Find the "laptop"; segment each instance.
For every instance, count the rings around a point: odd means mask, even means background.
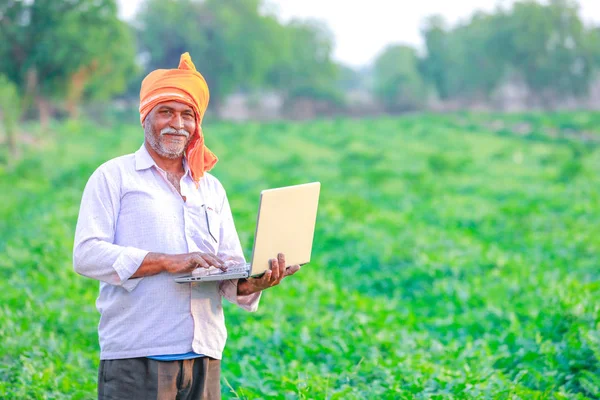
[[[288,266],[297,265],[304,265],[310,261],[320,192],[320,182],[314,182],[298,185],[269,189],[261,191],[252,255],[249,263],[229,265],[227,271],[223,271],[215,267],[196,269],[193,274],[174,278],[177,283],[216,281],[231,279],[253,277],[259,277],[270,268],[269,260],[276,257],[278,253],[284,253]]]

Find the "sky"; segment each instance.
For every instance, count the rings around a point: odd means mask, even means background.
[[[372,0],[365,1],[338,0],[266,0],[269,10],[273,10],[283,22],[293,18],[308,18],[317,19],[325,23],[334,34],[335,46],[333,56],[336,61],[356,68],[370,64],[389,44],[409,44],[420,49],[423,45],[420,31],[421,25],[426,17],[435,14],[442,15],[449,23],[454,24],[469,17],[477,10],[491,11],[499,4],[510,4],[511,0]],[[587,23],[600,24],[600,0],[579,0],[583,20]],[[121,18],[131,19],[142,0],[118,0]]]

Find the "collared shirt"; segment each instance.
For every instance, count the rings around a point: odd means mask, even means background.
[[[102,359],[117,359],[194,352],[220,360],[227,336],[222,305],[222,296],[250,312],[257,310],[260,293],[244,296],[237,296],[237,280],[215,282],[178,284],[173,279],[177,276],[166,272],[140,278],[131,278],[149,252],[176,254],[192,252],[212,253],[224,260],[245,261],[225,191],[219,181],[207,172],[201,179],[197,188],[191,177],[190,171],[184,160],[185,175],[180,180],[181,196],[167,179],[166,173],[157,166],[144,145],[136,153],[119,157],[104,163],[91,176],[84,190],[76,229],[73,256],[74,270],[80,274],[100,281],[100,290],[96,305],[100,314],[99,337]]]

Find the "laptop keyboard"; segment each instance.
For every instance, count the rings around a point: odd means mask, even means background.
[[[198,268],[192,271],[191,275],[195,277],[199,276],[216,275],[222,274],[248,272],[250,267],[250,263],[240,264],[233,263],[229,265],[226,264],[228,268],[227,271],[223,271],[217,268],[213,267],[208,269],[204,268]]]
[[[227,271],[223,271],[218,269],[209,272],[209,275],[223,274],[226,273],[236,273],[247,272],[251,264],[247,263],[245,264],[235,264],[231,266],[228,266]]]

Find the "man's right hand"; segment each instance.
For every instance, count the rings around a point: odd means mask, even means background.
[[[168,272],[174,274],[185,273],[189,273],[198,268],[210,268],[211,266],[226,271],[227,267],[223,261],[213,254],[196,252],[172,255],[174,254],[152,253],[147,254],[139,268],[130,278],[135,278],[154,275],[163,272]]]
[[[180,273],[188,273],[198,268],[206,268],[215,267],[224,271],[228,270],[224,262],[215,255],[213,255],[208,253],[194,252],[192,253],[174,255],[168,255],[169,259],[165,269],[167,272],[175,274]]]

